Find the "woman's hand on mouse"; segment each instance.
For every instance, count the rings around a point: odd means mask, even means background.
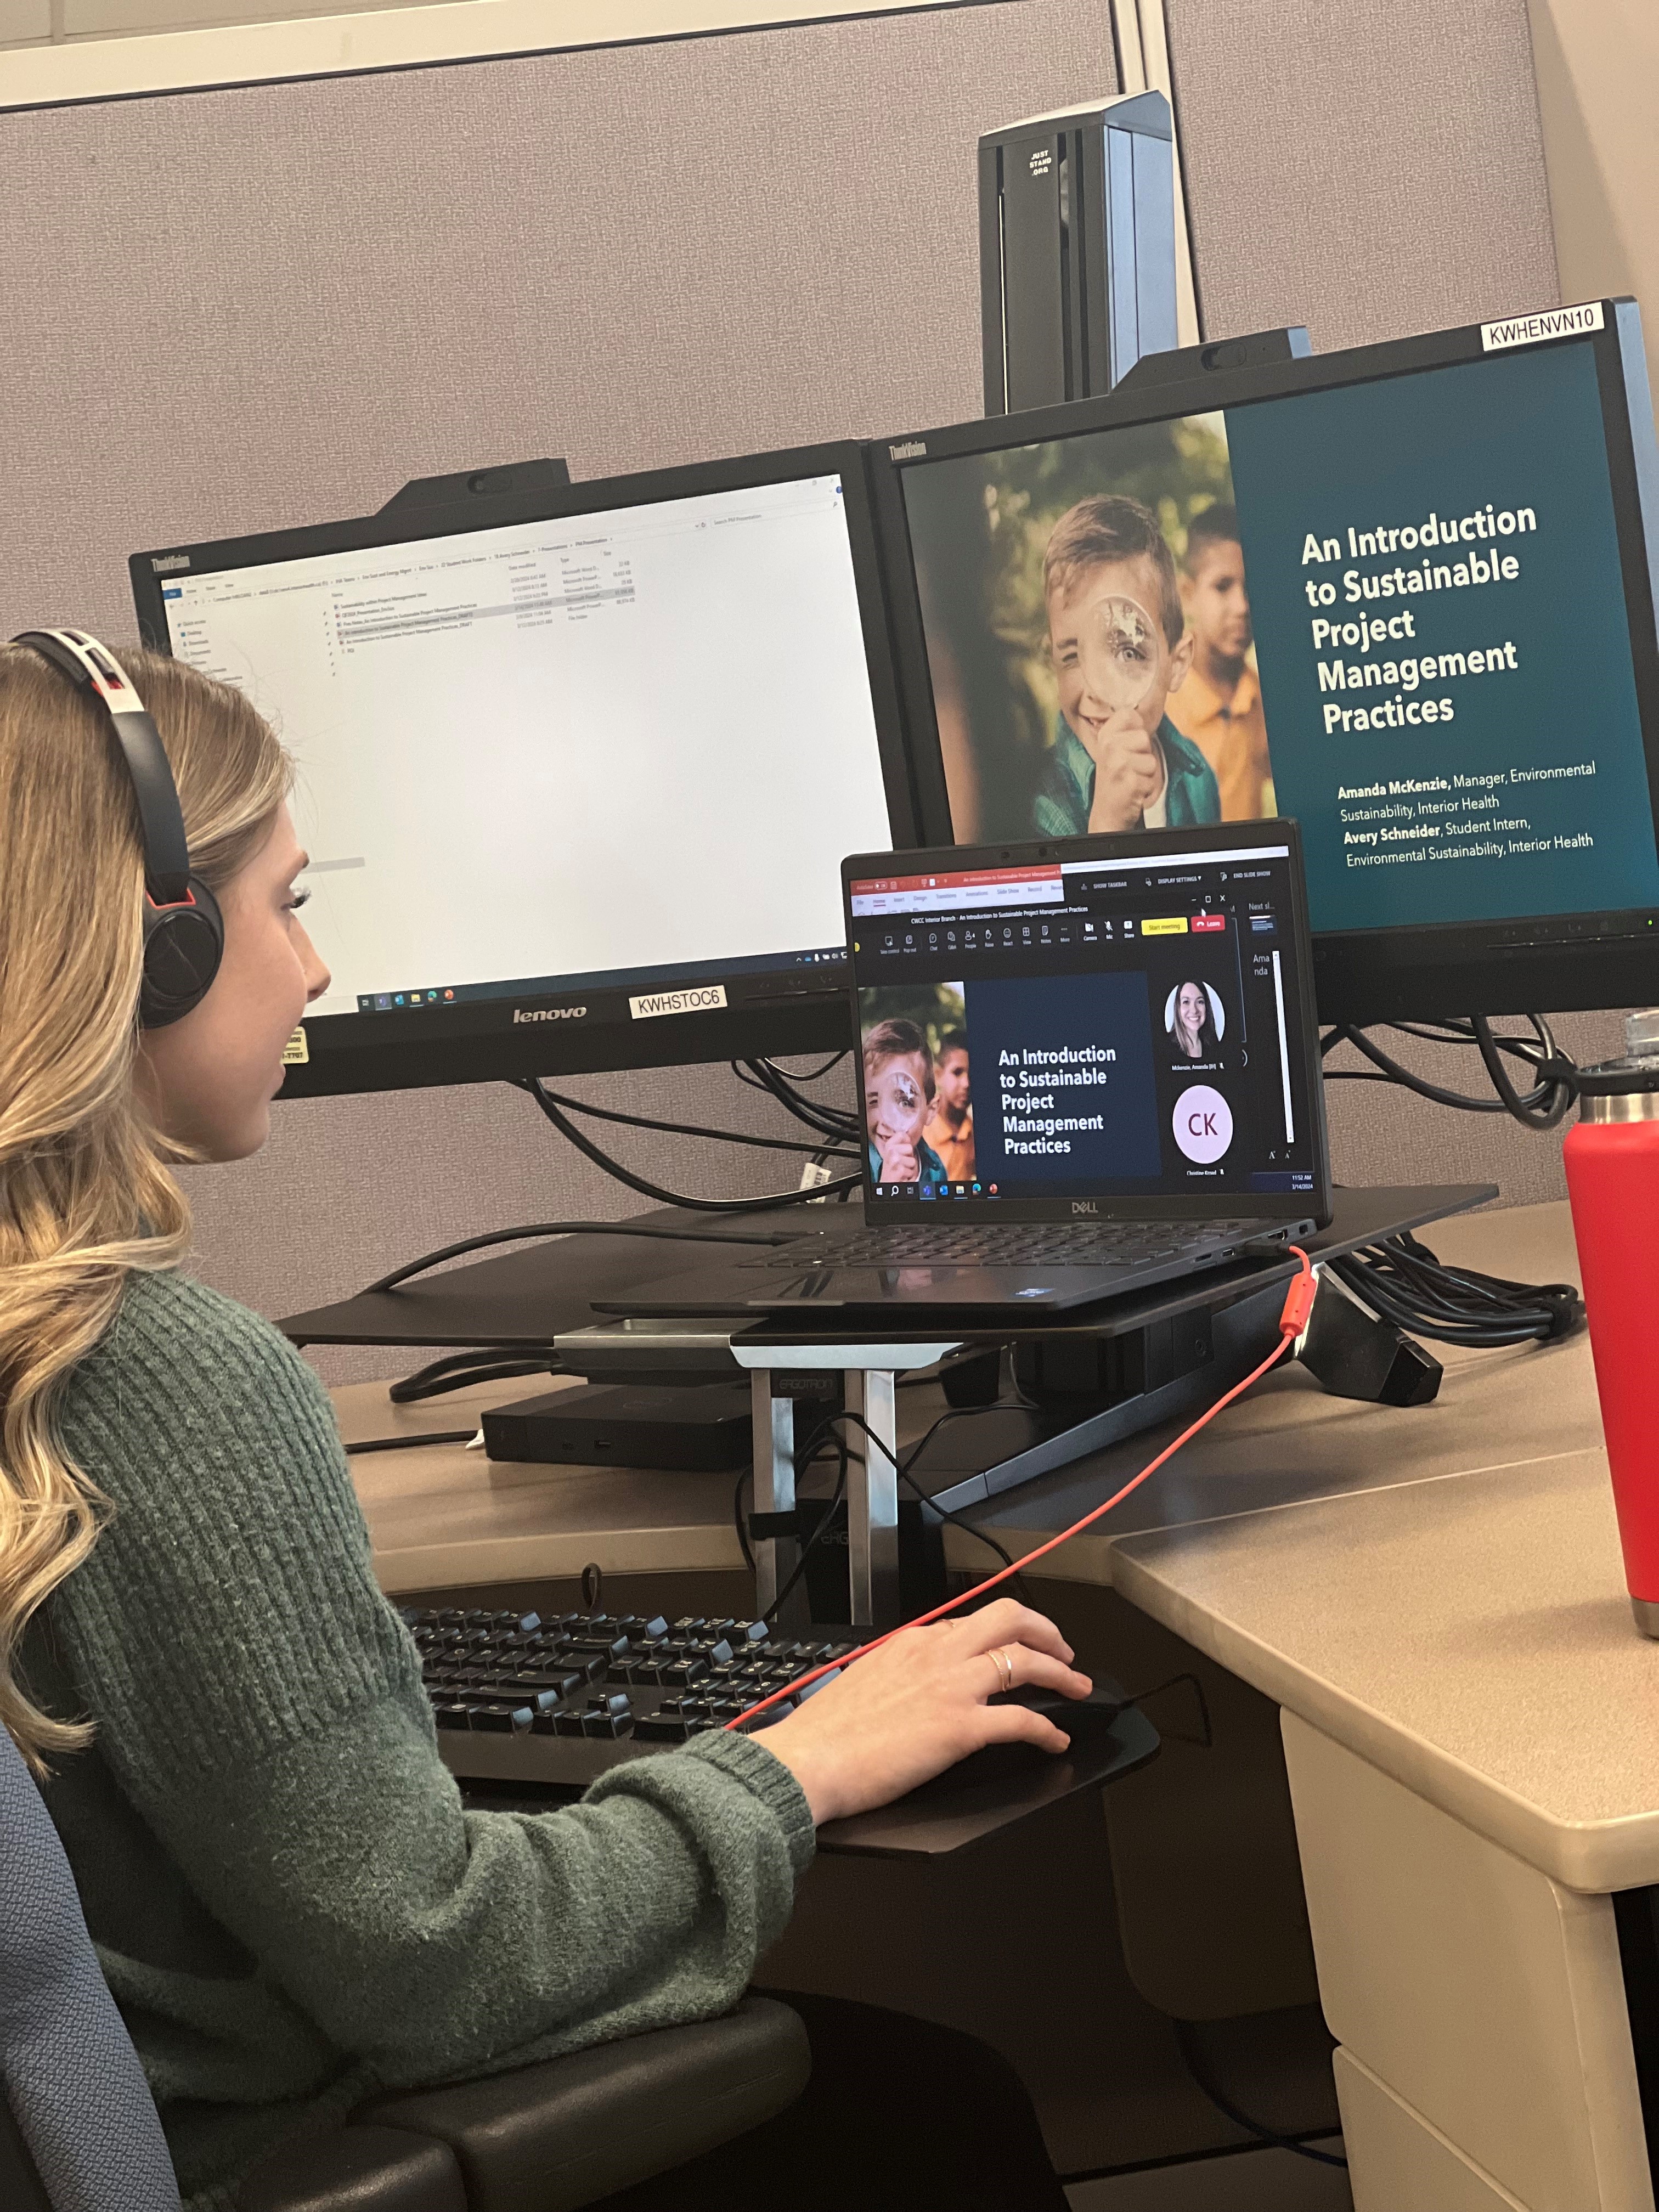
[[[1066,1750],[1070,1739],[1049,1720],[1022,1705],[991,1705],[987,1700],[1006,1687],[1038,1685],[1080,1700],[1090,1693],[1091,1682],[1071,1665],[1074,1654],[1050,1620],[1011,1600],[1002,1599],[961,1619],[901,1631],[811,1696],[787,1718],[765,1729],[758,1740],[793,1770],[818,1824],[884,1805],[988,1744],[1019,1741],[1054,1753]]]

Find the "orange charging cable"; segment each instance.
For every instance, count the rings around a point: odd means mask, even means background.
[[[1169,1461],[1219,1413],[1273,1367],[1308,1326],[1316,1289],[1310,1255],[1298,1245],[1285,1248],[1298,1258],[1302,1268],[1289,1285],[1279,1320],[1279,1342],[1255,1369],[1208,1407],[1197,1419],[1115,1494],[1061,1532],[983,1581],[896,1629],[889,1631],[835,1661],[814,1668],[723,1723],[726,1730],[736,1729],[785,1698],[797,1698],[805,1689],[883,1645],[904,1627],[930,1625],[982,1595],[1065,1544],[1112,1510]]]

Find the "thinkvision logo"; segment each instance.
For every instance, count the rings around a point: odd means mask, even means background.
[[[189,569],[191,566],[191,556],[186,552],[165,556],[152,556],[152,568],[154,573],[159,574]]]
[[[901,443],[890,445],[890,459],[896,462],[926,457],[927,449],[924,440],[913,440]]]
[[[531,1010],[514,1008],[513,1014],[513,1024],[535,1024],[585,1018],[589,1009],[584,1006]]]

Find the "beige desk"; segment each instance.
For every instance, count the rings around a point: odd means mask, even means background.
[[[1415,1449],[1365,1447],[1346,1463],[1317,1464],[1333,1417],[1302,1423],[1293,1471],[1273,1450],[1287,1440],[1266,1398],[1255,1410],[1256,1469],[1247,1483],[1285,1493],[1254,1510],[1128,1537],[1111,1549],[1108,1571],[1127,1599],[1279,1703],[1323,2008],[1341,2046],[1335,2061],[1358,2212],[1647,2211],[1654,2205],[1610,1892],[1659,1881],[1659,1650],[1632,1628],[1595,1412],[1589,1349],[1583,1339],[1546,1353],[1449,1372],[1443,1421],[1423,1424]],[[1572,1251],[1565,1206],[1486,1218],[1436,1237],[1449,1257],[1486,1252],[1517,1272],[1570,1273]],[[1453,1432],[1462,1469],[1445,1465],[1435,1431]]]
[[[606,1573],[738,1571],[743,1564],[734,1530],[732,1475],[662,1473],[612,1467],[565,1469],[495,1463],[459,1444],[359,1455],[351,1465],[373,1541],[377,1574],[389,1595],[459,1585],[514,1584],[568,1578],[594,1563]],[[521,1378],[469,1389],[412,1407],[392,1407],[382,1382],[343,1386],[331,1394],[345,1440],[461,1429],[477,1420],[483,1406],[522,1398],[552,1382]]]
[[[1431,1408],[1377,1409],[1328,1397],[1299,1370],[1274,1375],[1095,1532],[1037,1569],[1065,1583],[1111,1583],[1130,1601],[1279,1705],[1323,2008],[1341,2046],[1336,2066],[1358,2212],[1654,2212],[1610,1892],[1659,1881],[1659,1649],[1636,1636],[1624,1593],[1586,1340],[1550,1347],[1445,1356],[1446,1382]],[[392,1591],[573,1575],[583,1566],[727,1569],[738,1565],[728,1478],[495,1468],[456,1447],[355,1461],[383,1581]],[[1485,1214],[1429,1232],[1443,1256],[1538,1280],[1573,1273],[1565,1206]],[[1009,1548],[1028,1548],[1115,1487],[1164,1441],[1155,1431],[999,1503],[994,1522]],[[393,1414],[378,1385],[335,1394],[348,1436],[461,1425],[486,1396],[521,1393],[516,1382]],[[950,1532],[956,1562],[982,1565],[968,1539]],[[929,1394],[908,1394],[919,1424]]]

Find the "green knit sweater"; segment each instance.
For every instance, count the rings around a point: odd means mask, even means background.
[[[93,1553],[55,1595],[25,1641],[24,1670],[43,1705],[95,1721],[94,1747],[62,1765],[46,1789],[104,1966],[157,2098],[189,2212],[230,2206],[240,2173],[284,2133],[343,2112],[375,2090],[480,2074],[730,2007],[743,1991],[758,1951],[781,1931],[814,1843],[809,1808],[791,1772],[758,1742],[723,1735],[612,1771],[578,1805],[534,1815],[465,1811],[439,1756],[413,1644],[373,1578],[368,1541],[325,1394],[305,1364],[268,1323],[181,1275],[131,1277],[113,1328],[72,1377],[60,1413],[64,1442],[113,1508]]]

